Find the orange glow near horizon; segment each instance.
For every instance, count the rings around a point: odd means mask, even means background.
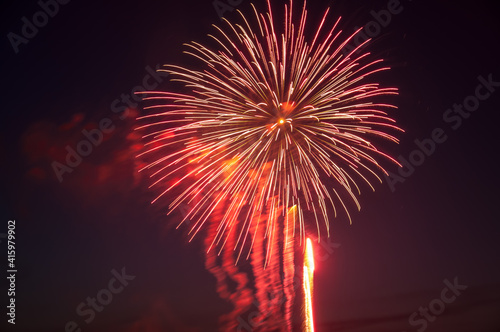
[[[314,257],[311,239],[307,237],[305,254],[304,261],[303,283],[304,297],[304,315],[305,319],[304,324],[304,332],[314,332],[313,308],[312,307],[313,288],[314,262]]]

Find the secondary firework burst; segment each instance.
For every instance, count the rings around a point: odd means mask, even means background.
[[[200,61],[199,69],[167,64],[161,70],[170,74],[171,79],[185,85],[182,93],[157,91],[147,92],[148,109],[151,113],[140,118],[142,130],[147,141],[146,149],[141,156],[150,159],[144,169],[151,172],[152,186],[160,189],[159,197],[170,201],[170,212],[180,207],[189,207],[179,226],[188,221],[191,238],[203,231],[208,253],[225,249],[237,253],[233,264],[244,258],[251,258],[253,265],[260,261],[260,253],[264,247],[262,264],[293,276],[293,255],[288,246],[296,246],[292,239],[298,236],[301,247],[309,234],[317,239],[330,233],[330,220],[340,208],[350,218],[345,198],[358,206],[359,182],[365,182],[373,189],[372,182],[385,172],[381,160],[397,162],[374,145],[381,139],[398,142],[394,134],[400,130],[387,112],[396,106],[382,101],[389,95],[397,94],[397,88],[379,86],[373,74],[389,69],[379,59],[372,59],[364,49],[366,42],[346,54],[342,51],[356,33],[343,38],[339,27],[340,17],[330,23],[328,9],[318,24],[309,30],[305,0],[301,10],[295,11],[291,2],[285,6],[283,19],[276,19],[269,0],[266,13],[260,13],[252,4],[253,14],[247,17],[239,11],[240,22],[235,24],[225,20],[222,27],[214,26],[214,33],[209,35],[213,48],[194,41],[187,45],[186,53]],[[273,261],[273,253],[279,256],[289,262],[280,264]],[[208,269],[216,269],[213,256]]]

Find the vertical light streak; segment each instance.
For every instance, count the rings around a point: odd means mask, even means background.
[[[306,248],[304,260],[303,284],[304,298],[304,332],[314,332],[313,307],[312,308],[313,288],[314,260],[312,244],[310,238],[307,238],[306,244]]]

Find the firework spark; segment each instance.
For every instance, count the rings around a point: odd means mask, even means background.
[[[361,52],[368,40],[346,55],[342,51],[356,33],[344,38],[338,27],[340,18],[327,28],[328,9],[314,31],[307,30],[307,13],[305,3],[297,14],[291,2],[285,8],[283,20],[275,18],[269,0],[266,13],[261,13],[252,5],[254,15],[248,18],[239,11],[241,23],[237,25],[225,20],[224,27],[215,26],[215,34],[209,36],[216,46],[210,47],[194,42],[188,43],[186,53],[201,61],[202,69],[196,70],[168,64],[161,70],[169,73],[172,80],[184,85],[185,93],[153,91],[147,92],[149,114],[140,118],[147,148],[140,156],[150,159],[144,170],[151,170],[152,187],[160,188],[160,194],[153,202],[167,195],[175,197],[169,206],[170,210],[188,206],[188,212],[179,224],[189,223],[190,239],[203,231],[207,253],[207,268],[222,278],[238,278],[238,293],[229,293],[222,283],[218,286],[224,297],[236,301],[246,288],[246,282],[227,263],[234,265],[242,258],[251,259],[255,278],[256,296],[262,313],[271,311],[267,305],[276,287],[270,290],[269,285],[279,283],[280,275],[285,275],[285,315],[290,330],[294,246],[302,246],[309,235],[319,238],[330,233],[330,220],[340,207],[350,219],[345,199],[351,200],[358,208],[359,182],[365,182],[373,189],[372,180],[382,181],[378,175],[385,172],[380,160],[396,161],[373,144],[380,139],[398,142],[392,133],[400,130],[387,112],[396,106],[381,101],[385,96],[398,94],[396,88],[380,86],[374,79],[374,74],[388,69],[380,59],[370,60],[370,54]],[[223,253],[224,263],[218,265],[214,252]],[[273,258],[273,254],[281,257],[281,263]],[[292,241],[298,235],[300,241]]]

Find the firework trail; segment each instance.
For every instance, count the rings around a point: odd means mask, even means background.
[[[237,318],[245,313],[251,307],[252,295],[248,285],[248,278],[246,274],[238,270],[235,265],[235,261],[231,251],[225,250],[220,258],[214,251],[207,251],[206,256],[206,262],[205,267],[216,277],[216,285],[217,291],[222,298],[233,304],[234,310],[226,315],[220,316],[220,323],[222,330],[229,331],[235,331],[237,327]],[[217,227],[217,220],[221,213],[219,209],[215,211],[212,219],[208,226],[208,233],[214,232]],[[234,245],[235,239],[235,233],[229,234],[228,245]],[[234,291],[231,291],[229,287],[230,282],[236,285]],[[208,249],[210,245],[208,236],[205,240],[205,245]]]
[[[254,15],[248,18],[238,11],[241,17],[240,25],[225,20],[224,28],[215,26],[215,34],[209,36],[216,46],[208,47],[196,42],[188,43],[186,53],[201,61],[202,70],[195,70],[175,65],[166,65],[161,70],[169,73],[173,80],[184,85],[185,93],[153,91],[147,93],[146,101],[151,114],[140,117],[147,149],[140,156],[150,160],[144,170],[151,172],[152,186],[161,190],[154,202],[165,196],[174,197],[169,207],[170,211],[183,206],[189,206],[188,212],[178,226],[189,222],[190,239],[203,232],[207,255],[207,268],[217,277],[219,293],[239,308],[227,317],[228,321],[247,310],[253,299],[258,305],[260,314],[256,323],[272,325],[268,316],[278,317],[274,321],[286,321],[286,330],[291,330],[291,306],[293,302],[294,248],[304,246],[306,236],[310,235],[319,241],[320,236],[330,235],[329,219],[336,215],[339,207],[350,217],[345,201],[346,197],[358,207],[359,182],[366,182],[373,190],[372,180],[382,181],[378,174],[386,173],[379,161],[386,160],[398,163],[373,144],[380,139],[399,141],[390,133],[400,130],[386,112],[396,106],[382,102],[384,96],[397,94],[397,88],[380,87],[371,75],[390,68],[382,66],[382,60],[369,60],[369,53],[360,52],[366,41],[348,54],[341,52],[356,33],[342,40],[338,26],[340,18],[327,28],[328,9],[314,31],[306,29],[307,13],[305,3],[299,13],[295,12],[291,1],[285,8],[283,20],[275,18],[269,0],[267,13],[261,13],[252,5]],[[255,295],[248,295],[248,282],[234,266],[242,259],[250,259],[254,277]],[[229,290],[226,282],[230,279],[237,283],[236,290]]]
[[[307,238],[304,261],[303,280],[304,304],[304,317],[305,315],[303,331],[308,332],[314,332],[313,307],[312,308],[313,288],[314,264],[314,258],[312,244],[310,238]]]

